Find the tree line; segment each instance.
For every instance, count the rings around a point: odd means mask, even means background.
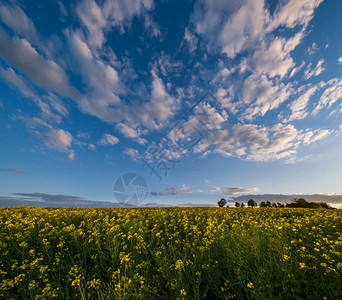
[[[329,203],[321,202],[309,202],[307,201],[303,198],[293,198],[291,202],[292,203],[283,203],[277,202],[264,201],[260,203],[259,207],[279,207],[283,208],[283,207],[304,208],[316,208],[331,209],[335,209],[328,204]],[[256,201],[252,199],[249,199],[247,203],[248,208],[249,207],[257,207],[258,205]],[[227,200],[223,198],[218,201],[218,205],[219,207],[223,207],[227,204]],[[245,203],[235,202],[235,207],[245,207]]]

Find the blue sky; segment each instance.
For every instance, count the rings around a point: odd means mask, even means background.
[[[122,1],[117,0],[43,1],[36,0],[29,3],[22,1],[1,1],[0,9],[0,205],[17,205],[24,203],[39,205],[114,205],[113,184],[124,173],[138,173],[146,180],[149,192],[143,204],[178,205],[192,205],[215,204],[221,197],[244,201],[246,197],[262,197],[266,199],[291,198],[300,194],[309,199],[322,200],[339,205],[342,201],[341,115],[342,81],[342,1],[298,0],[274,1],[254,0],[157,1],[150,0]]]

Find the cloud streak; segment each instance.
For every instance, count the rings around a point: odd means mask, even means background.
[[[19,174],[26,174],[26,173],[19,169],[15,168],[3,169],[5,168],[0,168],[0,171],[5,172],[13,172]]]
[[[181,194],[188,194],[199,193],[203,192],[203,190],[197,189],[198,190],[193,190],[189,187],[185,185],[183,185],[179,188],[175,187],[167,188],[163,191],[153,191],[149,193],[153,196],[167,196]]]

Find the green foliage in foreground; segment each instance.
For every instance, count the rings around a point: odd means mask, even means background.
[[[280,208],[233,208],[142,208],[138,209],[58,208],[27,208],[0,208],[0,299],[7,299],[156,299],[324,299],[342,299],[342,210]]]

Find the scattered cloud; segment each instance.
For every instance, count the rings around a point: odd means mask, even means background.
[[[313,76],[317,76],[321,74],[325,69],[322,65],[323,65],[324,61],[324,59],[320,59],[322,60],[319,60],[315,68],[311,69],[312,64],[310,63],[307,68],[304,74],[304,78],[306,79],[310,79]]]
[[[89,144],[88,147],[90,150],[95,151],[96,150],[96,146],[93,144]]]
[[[341,78],[336,78],[329,80],[326,85],[329,87],[326,87],[322,94],[318,103],[313,112],[313,115],[317,115],[318,112],[324,108],[328,107],[328,108],[338,101],[342,98],[342,83]]]
[[[131,138],[135,140],[140,144],[144,144],[148,141],[146,139],[141,137],[142,133],[142,131],[134,128],[125,123],[119,123],[118,122],[117,127],[122,134],[127,137]]]
[[[248,77],[245,81],[243,86],[241,100],[248,106],[242,114],[240,118],[245,119],[249,121],[253,120],[256,116],[263,116],[269,111],[277,108],[290,97],[293,91],[292,85],[290,83],[285,85],[285,83],[275,84],[271,81],[264,75],[259,75],[253,74]]]
[[[126,155],[127,155],[134,161],[138,161],[141,157],[138,150],[133,148],[126,148],[123,153]]]
[[[342,56],[338,58],[338,63],[341,64],[342,62]]]
[[[40,138],[43,143],[50,149],[56,150],[60,152],[64,152],[67,153],[70,160],[74,160],[75,154],[73,148],[72,150],[73,137],[70,132],[63,129],[55,128],[43,120],[39,118],[35,117],[31,118],[20,115],[16,115],[14,119],[23,121],[27,127],[36,137]]]
[[[53,93],[40,97],[34,90],[27,82],[27,80],[18,74],[11,68],[4,69],[0,67],[0,77],[4,79],[12,88],[26,98],[33,100],[33,101],[41,111],[41,117],[45,119],[53,122],[60,123],[63,117],[68,116],[68,111],[63,104]]]
[[[164,196],[182,194],[186,194],[199,193],[204,191],[199,189],[197,190],[191,190],[188,186],[184,185],[183,185],[179,188],[174,187],[168,188],[167,188],[163,191],[153,191],[149,193],[153,196]]]
[[[35,43],[39,37],[34,24],[15,2],[0,4],[0,17],[3,23],[13,31],[7,31],[0,26],[0,55],[9,66],[0,70],[0,75],[10,85],[27,98],[32,99],[39,108],[41,113],[38,118],[31,118],[29,122],[31,127],[48,148],[67,153],[72,161],[75,154],[71,147],[77,142],[70,132],[61,128],[63,120],[70,111],[59,97],[72,98],[77,104],[82,113],[90,114],[116,127],[123,135],[145,146],[150,131],[164,129],[182,109],[182,100],[186,94],[185,88],[179,88],[169,79],[173,76],[179,78],[186,72],[187,66],[184,61],[176,60],[174,55],[162,51],[154,56],[143,76],[149,79],[138,83],[135,87],[129,86],[139,75],[128,53],[117,56],[108,44],[108,36],[114,28],[122,34],[129,31],[134,17],[143,19],[144,30],[154,37],[162,36],[161,30],[153,19],[154,4],[152,0],[129,1],[124,4],[118,0],[110,1],[81,0],[73,9],[79,21],[79,28],[72,27],[66,28],[59,42],[69,50],[66,59],[59,58],[51,49],[58,44],[52,37],[47,39],[44,52]],[[289,101],[290,116],[278,115],[282,123],[303,119],[310,114],[308,110],[309,102],[320,88],[325,88],[315,109],[313,115],[322,109],[333,105],[342,95],[341,81],[336,78],[321,86],[303,85],[288,80],[305,67],[305,62],[297,62],[291,54],[307,36],[309,23],[314,16],[314,11],[324,0],[279,1],[272,12],[265,0],[221,1],[203,0],[195,3],[190,22],[185,28],[181,43],[186,44],[190,53],[200,48],[205,62],[211,53],[220,54],[211,84],[215,85],[220,110],[204,103],[194,110],[205,118],[207,127],[210,131],[193,149],[204,156],[210,153],[219,153],[225,156],[233,156],[248,160],[265,161],[275,159],[292,159],[300,145],[307,145],[329,135],[333,130],[296,129],[292,124],[263,124],[261,119]],[[320,59],[315,66],[309,64],[303,73],[305,80],[320,75],[324,70],[325,59]],[[105,133],[96,144],[101,145],[116,145],[119,141],[118,137]],[[201,88],[196,66],[191,77],[197,89]],[[137,160],[137,149],[127,148],[123,153]],[[313,42],[306,52],[311,55],[320,49]],[[80,77],[76,89],[70,82],[69,77]],[[238,65],[232,60],[241,54]],[[90,150],[95,150],[95,143],[87,145]],[[189,91],[190,99],[195,97],[196,93]],[[41,88],[45,94],[40,95]]]
[[[199,142],[195,149],[200,149],[201,152],[207,151],[212,147],[211,151],[222,154],[225,156],[233,156],[248,160],[257,161],[264,161],[287,158],[296,155],[296,149],[301,145],[308,145],[332,133],[334,131],[326,130],[298,130],[291,124],[286,125],[279,123],[271,126],[248,124],[238,124],[210,133],[209,137]]]
[[[294,120],[304,119],[308,115],[307,108],[310,98],[315,94],[317,90],[317,85],[306,90],[302,95],[298,97],[298,99],[292,102],[289,106],[292,112],[291,114],[288,118],[284,119],[284,122],[290,122]]]
[[[313,43],[309,48],[308,46],[307,52],[309,55],[313,55],[315,53],[319,50],[319,48],[316,43]]]
[[[27,40],[16,37],[11,38],[7,32],[0,27],[0,55],[7,63],[20,71],[30,78],[34,83],[43,88],[54,91],[64,96],[74,99],[80,99],[80,94],[69,82],[69,80],[64,70],[57,64],[54,61],[43,58],[31,44]]]
[[[93,0],[83,0],[77,5],[76,12],[86,30],[87,40],[91,46],[101,47],[105,40],[105,32],[109,32],[111,28],[116,27],[123,33],[125,30],[125,26],[129,27],[130,23],[135,16],[144,15],[153,8],[153,0],[130,0],[123,2],[119,0],[108,0],[104,1],[100,4]]]
[[[276,28],[279,26],[285,26],[288,28],[293,28],[296,26],[302,26],[306,27],[312,19],[314,15],[314,10],[325,0],[304,0],[300,1],[294,0],[290,0],[285,2],[284,1],[280,1],[275,10],[273,19],[270,26],[272,28]]]
[[[103,134],[102,138],[97,142],[100,145],[107,146],[105,145],[110,145],[112,146],[118,143],[119,141],[120,140],[116,137],[110,134]]]

